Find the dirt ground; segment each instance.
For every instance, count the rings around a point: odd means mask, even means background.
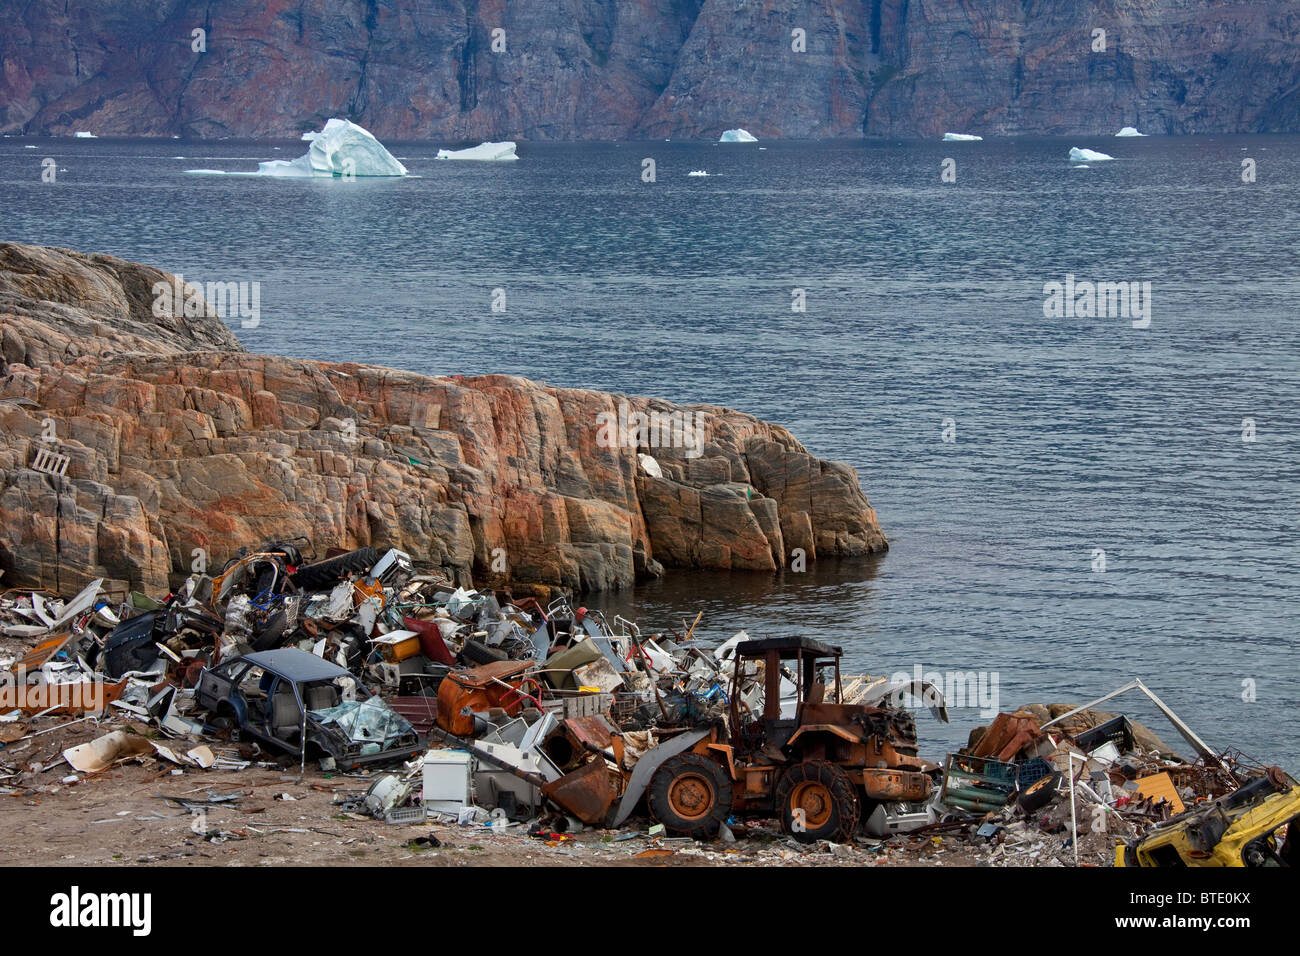
[[[987,853],[957,837],[915,837],[848,845],[800,845],[781,834],[771,820],[738,827],[734,844],[648,837],[649,820],[633,820],[621,830],[594,830],[558,836],[529,836],[526,824],[499,829],[436,823],[393,825],[350,812],[336,804],[336,797],[362,796],[374,778],[328,773],[311,764],[300,778],[298,766],[252,767],[242,770],[182,768],[152,756],[123,763],[97,774],[78,774],[60,757],[64,749],[97,738],[120,724],[66,724],[64,718],[40,718],[29,730],[58,729],[9,744],[0,756],[0,865],[158,866],[415,865],[450,866],[614,865],[618,866],[739,865],[930,866],[991,864]],[[170,796],[200,803],[233,793],[238,799],[204,805],[205,820]],[[412,842],[432,835],[440,845]]]

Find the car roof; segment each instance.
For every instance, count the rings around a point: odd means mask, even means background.
[[[250,662],[289,680],[296,682],[306,682],[351,676],[347,670],[340,666],[310,653],[294,648],[283,648],[252,653],[242,656],[241,660]]]

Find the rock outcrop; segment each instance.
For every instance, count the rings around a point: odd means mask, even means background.
[[[1053,3],[1040,0],[797,0],[787,3],[728,0],[445,0],[433,4],[403,0],[227,0],[165,0],[68,5],[60,0],[32,0],[5,10],[0,39],[0,132],[291,137],[336,115],[350,118],[386,140],[707,138],[738,124],[764,137],[936,136],[954,128],[979,133],[1109,134],[1128,124],[1149,133],[1278,132],[1300,129],[1300,12],[1292,0],[1101,0],[1095,3]]]
[[[194,568],[219,566],[240,546],[304,535],[317,546],[397,545],[422,563],[490,577],[583,589],[618,588],[667,566],[772,571],[787,565],[796,548],[808,559],[882,551],[887,544],[852,468],[814,458],[786,429],[729,409],[546,386],[515,377],[436,378],[380,367],[312,362],[246,352],[218,317],[152,316],[154,283],[173,283],[172,275],[114,258],[0,243],[0,562],[6,585],[41,584],[67,593],[102,575],[118,586],[158,592]],[[642,464],[636,445],[638,412],[680,427],[647,430],[642,447],[660,466]],[[68,458],[63,478],[32,468],[43,449]],[[601,425],[630,419],[628,436]]]

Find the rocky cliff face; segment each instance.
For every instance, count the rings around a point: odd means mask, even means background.
[[[1091,4],[1053,0],[676,0],[326,0],[116,0],[96,4],[33,0],[0,10],[0,131],[65,134],[82,129],[102,135],[292,136],[333,116],[347,116],[383,137],[449,140],[715,137],[725,128],[742,125],[762,137],[934,136],[948,129],[989,133],[1112,133],[1125,124],[1153,133],[1292,131],[1300,128],[1300,8],[1291,0],[1100,0]],[[195,30],[202,30],[204,52],[196,52]]]
[[[102,575],[116,586],[159,592],[203,561],[219,567],[238,546],[305,535],[319,548],[397,545],[425,565],[447,566],[476,576],[587,589],[622,587],[664,565],[770,571],[786,566],[797,548],[809,559],[881,551],[887,544],[851,467],[814,458],[783,428],[728,409],[545,386],[515,377],[434,378],[386,368],[310,362],[248,353],[218,318],[152,316],[154,282],[173,283],[172,275],[114,258],[0,243],[0,565],[6,586],[41,584],[67,593]],[[617,431],[621,415],[634,444],[637,412],[663,415],[645,438],[662,474],[654,477]],[[36,469],[42,449],[68,458],[64,478]],[[701,426],[700,441],[662,426]]]

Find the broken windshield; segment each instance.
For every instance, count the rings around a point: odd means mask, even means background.
[[[324,726],[336,728],[346,736],[350,742],[376,746],[372,749],[363,747],[363,752],[377,752],[392,746],[399,738],[415,733],[410,723],[375,696],[364,700],[345,700],[332,707],[310,711],[312,717]]]

